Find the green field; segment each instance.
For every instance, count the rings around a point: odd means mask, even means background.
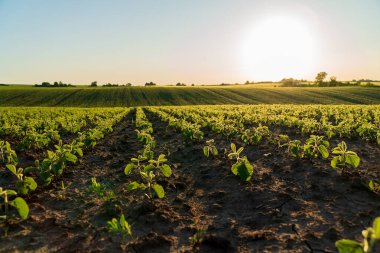
[[[291,104],[380,104],[380,87],[306,87],[279,87],[276,83],[264,86],[250,85],[220,86],[176,87],[123,87],[111,88],[99,87],[95,88],[85,87],[59,88],[39,88],[28,86],[8,86],[0,87],[0,106],[70,106],[93,107],[126,106],[169,105],[223,104],[278,104],[282,103]]]

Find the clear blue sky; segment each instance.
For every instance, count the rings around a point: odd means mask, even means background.
[[[247,80],[277,80],[283,77],[291,77],[313,79],[318,71],[325,71],[341,80],[364,78],[380,79],[380,0],[374,0],[262,0],[108,0],[0,0],[0,83],[38,83],[44,81],[62,81],[77,84],[88,84],[92,81],[141,84],[151,80],[162,85],[180,82],[202,84],[229,82],[243,82]]]

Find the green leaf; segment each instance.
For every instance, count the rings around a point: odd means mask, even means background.
[[[154,171],[155,167],[153,164],[149,164],[149,165],[144,166],[144,172],[148,173],[152,171]]]
[[[134,167],[134,164],[132,163],[130,163],[125,167],[124,171],[125,175],[129,175]]]
[[[361,244],[355,241],[351,240],[344,239],[336,242],[335,245],[338,249],[338,252],[341,253],[365,253]]]
[[[206,145],[203,149],[203,152],[206,157],[209,157],[209,150],[207,146]]]
[[[347,157],[347,163],[348,163],[352,165],[356,168],[359,166],[360,162],[360,160],[359,156],[355,155],[350,155],[348,156]]]
[[[374,235],[377,238],[375,239],[380,239],[380,217],[377,217],[374,221],[373,223]]]
[[[81,148],[78,148],[75,150],[78,155],[82,157],[83,156],[83,152]]]
[[[8,196],[17,195],[17,192],[13,190],[6,190],[6,192]]]
[[[75,155],[70,153],[66,153],[65,156],[65,160],[69,162],[76,163],[77,159],[77,155],[76,157]]]
[[[28,166],[30,167],[26,167],[24,170],[25,175],[26,174],[29,173],[35,169],[36,168],[32,166]]]
[[[236,152],[236,145],[233,143],[231,143],[231,149],[235,154]]]
[[[338,162],[339,158],[340,157],[334,157],[331,161],[331,167],[334,169],[338,168],[337,167]]]
[[[218,151],[216,147],[212,147],[212,151],[214,156],[218,155]]]
[[[15,166],[10,164],[6,165],[6,166],[8,169],[10,171],[15,175],[17,176],[17,171]]]
[[[19,197],[16,198],[10,202],[10,205],[16,208],[19,214],[22,219],[27,219],[29,212],[29,208],[27,204],[23,198]]]
[[[374,183],[371,179],[368,186],[371,191],[374,191],[375,190]]]
[[[28,186],[27,187],[31,190],[35,190],[37,188],[37,184],[33,178],[31,177],[25,177],[24,180],[24,184]]]
[[[249,181],[250,180],[253,173],[253,167],[248,161],[244,161],[242,162],[238,162],[232,165],[232,166],[231,170],[233,174],[239,176],[242,180],[247,181]]]
[[[160,197],[160,199],[164,197],[165,196],[165,192],[162,186],[158,184],[154,184],[152,187],[156,194],[159,199]]]
[[[165,164],[163,164],[160,169],[164,176],[166,177],[170,177],[172,173],[172,171],[169,165]]]
[[[327,158],[329,155],[329,153],[327,149],[324,145],[320,145],[318,148],[318,149],[321,154],[323,158]]]
[[[127,190],[130,191],[138,189],[145,189],[145,185],[143,184],[137,183],[139,182],[133,181],[135,182],[132,182],[128,185]]]

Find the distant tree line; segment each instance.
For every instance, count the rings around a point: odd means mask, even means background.
[[[344,82],[342,81],[338,81],[336,76],[331,76],[329,80],[326,80],[326,79],[328,75],[326,72],[319,72],[315,78],[315,81],[310,83],[306,80],[302,79],[298,80],[293,78],[285,78],[281,80],[282,86],[289,87],[308,87],[312,86],[321,87],[327,87],[348,86],[357,86],[362,85],[363,82],[368,82],[364,85],[369,86],[373,86],[375,85],[371,82],[375,82],[373,80],[365,79],[348,81]]]
[[[40,84],[36,84],[33,86],[38,87],[76,87],[73,85],[68,83],[64,83],[60,81],[59,82],[55,82],[52,84],[48,82],[43,82]]]

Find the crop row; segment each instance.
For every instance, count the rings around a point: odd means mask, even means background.
[[[5,169],[14,176],[14,186],[12,190],[9,183],[6,190],[0,186],[0,195],[4,201],[0,205],[0,212],[4,214],[0,216],[1,220],[8,220],[12,214],[9,210],[10,205],[15,208],[22,219],[28,218],[29,209],[27,204],[22,197],[15,197],[19,195],[28,195],[38,187],[43,187],[49,185],[55,180],[62,179],[64,171],[68,164],[76,164],[83,155],[83,149],[90,149],[94,147],[99,139],[103,138],[105,134],[113,131],[113,126],[119,122],[130,111],[129,109],[107,110],[102,116],[98,116],[99,111],[92,114],[95,120],[92,128],[78,133],[77,137],[73,139],[70,143],[63,144],[60,138],[52,151],[49,149],[44,152],[44,159],[35,161],[35,165],[24,168],[19,167],[17,153],[12,148],[9,142],[0,140],[0,169]],[[20,122],[14,122],[14,126],[23,124],[23,118],[18,118]],[[14,112],[16,116],[19,111],[16,110]],[[79,111],[76,115],[81,115]]]

